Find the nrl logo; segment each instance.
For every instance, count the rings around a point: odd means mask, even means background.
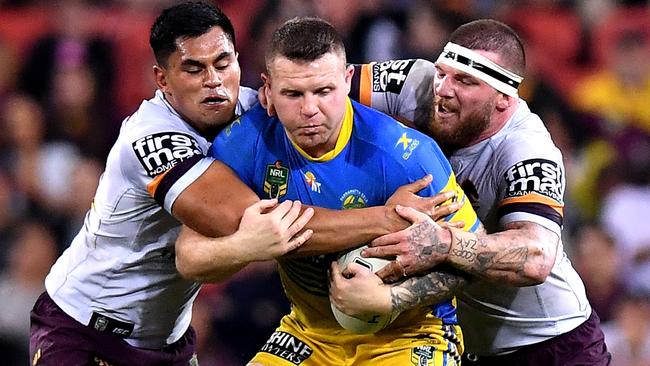
[[[270,198],[279,198],[287,193],[289,170],[288,168],[282,166],[280,159],[273,164],[267,165],[264,181],[264,191],[268,196]]]

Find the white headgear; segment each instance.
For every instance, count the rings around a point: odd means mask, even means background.
[[[517,89],[524,78],[504,68],[476,52],[472,50],[451,42],[446,45],[436,62],[442,64],[450,66],[476,77],[482,80],[499,91],[510,96],[517,97],[518,93]]]

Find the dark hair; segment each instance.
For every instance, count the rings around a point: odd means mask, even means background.
[[[521,76],[524,76],[525,68],[525,53],[523,43],[515,31],[507,25],[501,22],[491,19],[480,19],[465,24],[457,28],[450,36],[450,42],[454,43],[469,49],[493,52],[501,56],[501,66]]]
[[[183,3],[164,9],[158,17],[152,26],[150,34],[150,45],[154,53],[157,62],[162,65],[165,66],[169,56],[175,51],[177,46],[176,42],[178,38],[192,38],[200,36],[208,32],[214,27],[220,27],[235,47],[235,34],[233,26],[230,20],[220,9],[215,6],[201,2],[193,1],[188,1]]]
[[[269,64],[275,57],[279,55],[295,61],[312,61],[317,59],[327,53],[334,52],[341,54],[345,63],[345,47],[342,38],[331,24],[323,19],[312,17],[297,17],[287,21],[274,32],[273,34],[265,56],[267,72],[269,72]]]

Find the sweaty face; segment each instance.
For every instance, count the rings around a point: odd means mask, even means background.
[[[293,141],[312,157],[319,157],[334,149],[346,109],[346,98],[349,92],[353,68],[346,68],[343,55],[334,52],[330,52],[311,62],[295,62],[279,55],[269,63],[269,71],[268,80],[270,88],[269,99],[274,106],[278,117]]]
[[[483,134],[488,128],[496,108],[496,102],[499,92],[481,80],[473,76],[446,65],[436,63],[436,74],[433,85],[434,90],[433,113],[429,129],[431,135],[446,151],[451,151],[468,146],[480,141]]]
[[[159,65],[155,67],[156,79],[159,88],[165,93],[165,97],[177,112],[189,123],[204,135],[211,138],[224,126],[234,119],[234,114],[239,92],[240,70],[235,50],[233,44],[220,27],[214,27],[208,32],[196,38],[180,38],[176,41],[177,50],[170,55],[166,67]]]

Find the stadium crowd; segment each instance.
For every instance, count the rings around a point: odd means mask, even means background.
[[[519,93],[542,118],[564,156],[567,176],[564,241],[567,252],[586,285],[589,300],[601,318],[614,365],[650,365],[650,226],[646,217],[650,210],[650,5],[647,1],[583,0],[530,0],[513,2],[470,0],[378,0],[356,1],[334,0],[215,0],[234,23],[244,86],[258,87],[264,66],[263,50],[273,29],[285,20],[298,15],[316,15],[330,21],[345,39],[349,62],[356,63],[401,58],[421,58],[435,61],[452,29],[469,20],[488,17],[498,19],[512,26],[524,39],[529,56],[527,74]],[[109,150],[118,133],[122,117],[134,112],[141,100],[151,98],[155,89],[151,68],[154,62],[148,43],[149,28],[159,10],[175,2],[170,0],[56,0],[0,0],[0,239],[0,294],[4,305],[0,315],[0,358],[5,365],[26,365],[30,309],[41,291],[50,266],[77,232],[90,205]],[[240,365],[250,358],[266,339],[288,307],[272,263],[253,264],[225,283],[205,286],[195,304],[193,323],[197,333],[200,365]]]

